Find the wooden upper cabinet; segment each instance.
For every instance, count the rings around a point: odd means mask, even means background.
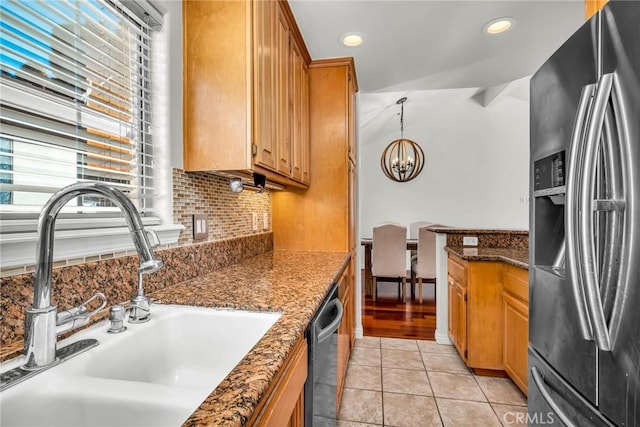
[[[301,118],[302,110],[302,94],[303,72],[303,66],[304,62],[296,46],[292,44],[290,51],[291,77],[290,81],[291,85],[291,135],[292,140],[291,149],[291,170],[292,178],[302,181],[302,171],[303,167],[302,156],[302,122]]]
[[[308,73],[309,95],[303,90],[303,99],[308,99],[309,116],[308,133],[302,125],[304,134],[301,139],[310,138],[309,166],[302,171],[303,180],[307,170],[313,172],[313,182],[306,191],[275,192],[272,197],[272,221],[274,233],[274,248],[294,250],[352,251],[355,233],[355,192],[356,170],[351,168],[348,152],[348,138],[355,126],[355,116],[349,114],[348,101],[357,89],[354,64],[351,58],[312,61]],[[303,152],[302,166],[306,164],[307,153]],[[302,79],[307,79],[306,69]],[[354,83],[349,85],[349,78]]]
[[[292,172],[291,168],[292,164],[291,159],[292,155],[291,150],[291,132],[295,126],[291,119],[290,85],[295,76],[292,72],[291,61],[291,48],[289,24],[285,15],[282,7],[277,7],[277,15],[275,36],[276,42],[276,47],[275,51],[276,59],[276,70],[275,87],[277,88],[276,99],[276,121],[275,136],[277,143],[278,162],[277,163],[277,171],[286,176],[291,176]],[[296,179],[300,182],[300,176]]]
[[[251,83],[248,79],[249,74],[251,33],[250,28],[251,18],[250,3],[230,1],[183,1],[183,68],[184,169],[190,171],[231,170],[245,170],[251,168]]]
[[[604,5],[609,1],[607,0],[585,0],[585,17],[587,20],[597,12],[604,7]]]
[[[311,60],[287,1],[254,0],[220,0],[212,1],[184,0],[183,4],[184,100],[184,168],[188,171],[238,171],[246,173],[258,172],[275,182],[306,188],[309,182],[308,173],[304,172],[303,161],[299,162],[297,170],[293,172],[294,143],[308,144],[304,128],[310,122],[307,116],[294,122],[294,110],[300,115],[309,114],[308,105],[304,105],[304,96],[293,97],[294,64],[292,50],[297,51],[303,70]],[[308,79],[301,78],[299,92],[308,92]],[[303,145],[298,151],[308,153],[309,147]],[[293,134],[299,135],[298,140],[292,141]]]
[[[309,184],[311,179],[310,166],[310,155],[311,151],[310,144],[310,91],[309,68],[303,61],[302,77],[301,112],[300,111],[301,126],[300,124],[301,134],[299,143],[301,147],[302,163],[301,169],[302,175],[302,182],[305,184]]]
[[[310,151],[309,146],[309,69],[297,44],[292,39],[290,52],[291,76],[290,80],[291,84],[291,154],[292,178],[307,184],[310,182],[310,178],[309,167],[310,163],[309,158]]]
[[[273,106],[279,104],[280,93],[276,89],[276,83],[280,77],[279,49],[278,39],[280,31],[280,20],[276,21],[277,5],[270,1],[256,1],[252,3],[253,13],[253,28],[254,40],[252,53],[254,62],[253,77],[253,138],[255,163],[271,170],[280,170],[277,158],[277,139],[282,136],[278,134],[279,116],[279,109],[274,111]]]
[[[355,106],[356,106],[355,99],[355,95],[354,82],[352,77],[350,76],[348,84],[350,88],[349,90],[348,103],[348,113],[351,121],[355,121],[355,113],[356,115]],[[357,161],[355,127],[351,127],[349,131],[348,140],[348,151],[350,160],[355,164],[357,164]]]

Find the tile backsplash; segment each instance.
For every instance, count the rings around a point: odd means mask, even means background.
[[[447,246],[456,247],[463,247],[463,240],[464,236],[474,236],[478,238],[478,242],[477,247],[482,248],[505,248],[521,250],[527,250],[529,245],[529,239],[528,232],[520,231],[516,232],[510,231],[501,232],[497,230],[488,233],[487,230],[478,230],[474,233],[473,229],[461,234],[447,234]]]
[[[228,238],[239,237],[271,230],[271,193],[267,190],[263,193],[246,190],[241,193],[232,193],[229,187],[230,179],[203,172],[187,172],[174,168],[172,172],[173,190],[173,219],[175,223],[185,226],[179,238],[179,244],[187,244],[193,242],[193,227],[192,218],[193,214],[205,214],[208,221],[208,240],[213,241]],[[258,217],[258,231],[252,231],[252,213],[256,213]],[[267,228],[264,227],[263,213],[267,213]]]

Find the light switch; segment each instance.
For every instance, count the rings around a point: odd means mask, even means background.
[[[257,231],[258,229],[258,216],[256,212],[252,213],[252,229],[253,231]]]
[[[268,213],[264,212],[263,215],[263,230],[268,230],[269,228],[269,217]]]

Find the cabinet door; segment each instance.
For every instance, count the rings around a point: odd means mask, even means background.
[[[302,131],[303,83],[304,61],[294,41],[292,39],[290,52],[291,74],[291,133],[292,137],[291,152],[291,178],[302,182],[303,160],[303,136]]]
[[[456,290],[455,283],[454,279],[450,276],[448,276],[448,305],[449,303],[448,312],[448,333],[451,340],[455,345],[456,340],[457,328],[457,324],[458,316],[456,315],[456,311],[458,306],[456,296]]]
[[[356,203],[357,187],[356,176],[357,170],[355,164],[349,159],[348,164],[349,179],[348,182],[348,228],[347,232],[348,236],[348,249],[352,254],[355,258],[356,246],[356,238],[355,234],[356,230]]]
[[[259,427],[280,426],[302,427],[304,423],[304,387],[307,376],[308,360],[307,340],[301,339],[294,347],[285,364],[285,368],[274,381],[278,385],[268,391],[261,402],[265,402],[261,409],[248,421],[246,425]]]
[[[457,329],[454,343],[461,357],[466,361],[467,359],[467,336],[466,332],[467,320],[467,306],[466,299],[467,291],[466,287],[462,286],[458,283],[456,283],[455,295],[456,303],[455,314],[457,318],[456,321],[456,325]]]
[[[528,307],[524,302],[508,293],[504,293],[503,298],[504,334],[503,351],[504,369],[523,392],[527,395],[528,365],[527,353],[528,339]]]
[[[292,175],[291,153],[291,95],[290,90],[291,82],[295,77],[295,71],[291,66],[292,59],[290,41],[290,31],[288,22],[283,12],[281,7],[278,7],[275,33],[276,43],[275,42],[276,49],[275,53],[276,65],[275,87],[277,108],[275,110],[275,133],[277,149],[277,171],[283,175],[288,176]]]
[[[353,349],[355,345],[355,341],[356,337],[355,333],[356,325],[356,315],[355,292],[355,252],[351,263],[350,284],[349,300],[351,307],[348,312],[349,316],[349,327],[350,349],[350,354]]]
[[[309,95],[310,91],[309,74],[309,70],[307,64],[302,60],[302,74],[301,115],[301,126],[300,124],[301,134],[300,138],[301,140],[302,164],[302,181],[305,185],[310,183],[310,143],[309,126],[310,104]]]
[[[337,410],[339,410],[341,396],[347,369],[348,361],[350,354],[350,347],[351,341],[350,337],[349,312],[353,310],[350,299],[349,273],[346,270],[341,277],[339,285],[339,297],[343,307],[343,319],[338,330],[338,344],[337,391]]]
[[[449,316],[449,336],[454,344],[461,357],[466,361],[467,340],[466,335],[466,317],[467,313],[466,302],[466,288],[451,276],[448,276]]]
[[[458,302],[458,295],[456,292],[456,283],[452,276],[446,276],[449,283],[448,290],[449,288],[449,337],[455,346],[457,339],[459,326],[458,325],[460,317],[458,312],[460,305]]]
[[[356,112],[355,111],[355,90],[353,78],[350,74],[349,76],[348,83],[348,97],[347,101],[348,105],[348,115],[350,123],[355,123]],[[357,163],[356,154],[356,150],[355,125],[349,128],[348,141],[348,150],[349,158],[355,163]]]
[[[269,1],[256,1],[251,3],[253,8],[254,41],[253,50],[254,59],[253,80],[253,143],[254,163],[263,167],[273,170],[277,169],[277,159],[274,123],[275,111],[273,107],[276,103],[275,82],[276,61],[275,54],[276,9],[277,3]]]

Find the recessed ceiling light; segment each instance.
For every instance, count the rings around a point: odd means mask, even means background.
[[[502,17],[493,20],[486,24],[483,28],[483,32],[490,34],[499,34],[507,31],[514,27],[516,22],[515,18],[506,17]]]
[[[356,47],[362,44],[364,41],[363,35],[359,33],[348,33],[341,36],[340,41],[344,46],[351,47]]]

